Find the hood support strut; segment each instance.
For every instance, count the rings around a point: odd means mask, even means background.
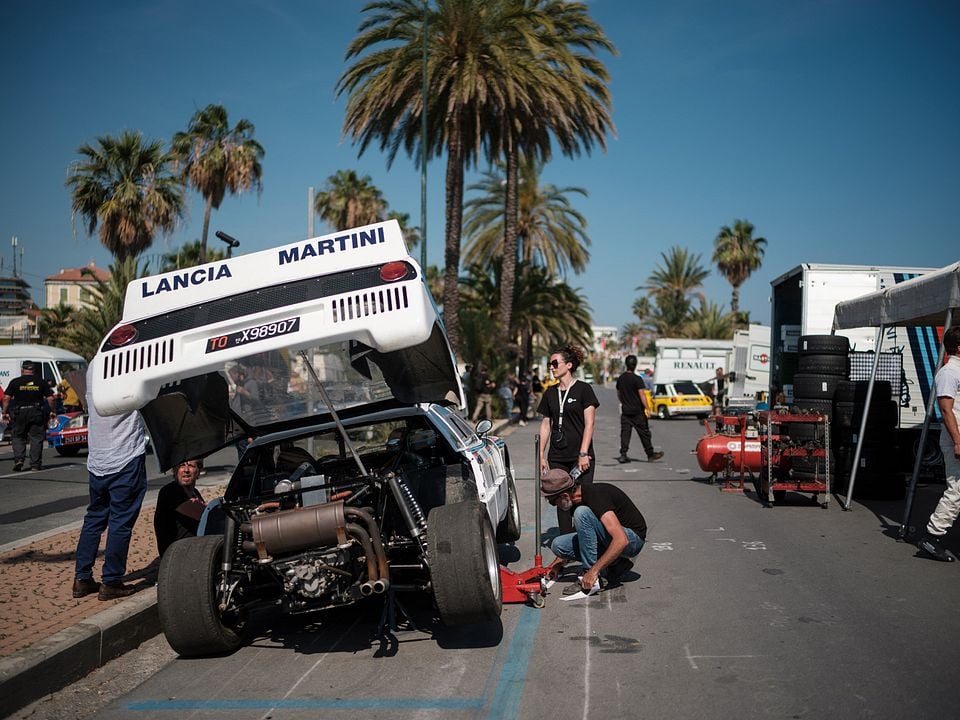
[[[355,449],[326,390],[315,371],[305,352],[300,349],[299,354],[303,360],[304,364],[311,376],[333,418],[336,425],[346,445],[354,459],[362,475],[367,476],[368,474],[362,461]]]

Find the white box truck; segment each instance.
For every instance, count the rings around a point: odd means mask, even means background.
[[[792,384],[798,363],[798,338],[802,335],[831,334],[835,306],[838,302],[851,299],[886,288],[932,271],[930,268],[815,264],[801,264],[771,281],[772,297],[770,371],[770,399],[776,398],[778,392],[783,391],[788,402],[792,402]],[[938,348],[936,328],[891,328],[886,329],[881,349],[882,353],[899,353],[902,357],[900,408],[900,427],[907,428],[922,425],[926,402],[932,385]],[[876,343],[876,327],[842,330],[836,334],[849,337],[852,351],[874,351]]]
[[[735,331],[733,341],[732,362],[728,369],[732,374],[727,395],[727,404],[733,406],[756,407],[757,403],[765,400],[770,384],[770,327],[758,324],[751,324],[748,329]]]
[[[654,372],[654,382],[660,384],[681,381],[691,381],[698,384],[714,380],[717,367],[729,373],[733,344],[732,340],[703,340],[676,338],[657,339],[655,343],[657,353]]]

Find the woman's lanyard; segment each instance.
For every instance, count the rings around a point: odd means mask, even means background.
[[[558,430],[562,430],[564,408],[570,391],[577,380],[575,379],[566,390],[563,394],[560,394],[560,388],[559,384],[557,385],[558,389],[558,394],[560,401],[559,415],[557,427]]]

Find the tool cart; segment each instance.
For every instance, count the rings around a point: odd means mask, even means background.
[[[775,501],[782,501],[787,491],[812,494],[812,499],[824,508],[828,506],[830,494],[830,421],[828,415],[814,412],[773,410],[759,413],[758,421],[763,442],[761,468],[755,480],[755,486],[758,496],[766,507],[772,507]]]

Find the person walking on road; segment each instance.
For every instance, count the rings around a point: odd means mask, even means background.
[[[565,596],[581,591],[588,592],[599,582],[601,588],[617,582],[633,567],[632,559],[637,556],[645,544],[647,525],[644,516],[626,494],[617,486],[607,483],[580,485],[565,470],[553,469],[541,475],[541,491],[551,505],[573,511],[574,532],[558,536],[552,541],[551,549],[556,558],[548,568],[548,576],[555,578],[566,562],[576,560],[581,562],[583,573],[577,581],[563,590]]]
[[[75,575],[72,590],[74,599],[98,593],[98,600],[107,601],[132,595],[136,589],[123,583],[132,530],[139,514],[147,487],[146,460],[146,436],[142,419],[138,411],[111,416],[100,416],[92,402],[93,365],[87,371],[86,403],[88,415],[88,477],[90,502],[86,511],[76,550]],[[93,571],[102,533],[108,531],[102,571],[102,584],[93,580]]]
[[[47,399],[55,393],[48,382],[35,375],[35,364],[28,360],[21,363],[21,375],[11,380],[6,389],[3,399],[3,423],[13,423],[12,438],[12,446],[14,458],[13,471],[18,472],[22,470],[25,462],[28,443],[29,447],[30,470],[42,470],[42,455],[45,438],[47,420],[55,414],[45,407]]]
[[[945,462],[946,489],[928,522],[925,534],[918,544],[920,550],[936,560],[951,562],[957,558],[942,545],[942,539],[960,514],[960,326],[953,326],[944,332],[943,339],[945,355],[944,363],[935,375],[935,388],[942,417],[942,427],[940,435],[940,445]]]
[[[647,456],[648,461],[653,462],[663,457],[663,451],[654,451],[647,413],[653,409],[649,407],[643,379],[636,374],[637,357],[629,354],[624,361],[626,370],[618,378],[616,386],[621,406],[620,422],[621,426],[619,464],[631,462],[628,453],[632,431],[636,430]]]
[[[542,471],[559,468],[574,474],[581,485],[588,485],[593,481],[595,456],[593,441],[596,413],[599,403],[590,384],[578,381],[573,374],[584,358],[584,353],[579,347],[568,346],[552,352],[548,366],[557,383],[544,391],[538,409],[543,418],[539,429],[541,453],[540,463]],[[570,510],[557,506],[558,525],[561,533],[570,533],[573,529],[573,522]]]
[[[717,367],[715,371],[715,377],[711,384],[713,413],[715,415],[721,415],[724,404],[726,393],[726,377],[722,368]]]
[[[485,412],[485,418],[492,421],[492,393],[496,389],[496,385],[482,364],[478,363],[475,369],[475,376],[474,385],[476,396],[476,404],[472,416],[472,422],[476,423],[482,410]]]

